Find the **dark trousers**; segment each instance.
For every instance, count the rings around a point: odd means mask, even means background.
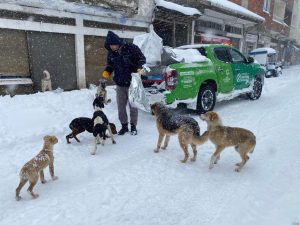
[[[122,87],[117,85],[116,92],[116,97],[118,108],[118,114],[121,124],[127,124],[128,122],[128,118],[126,109],[127,103],[129,103],[128,99],[129,87]],[[130,123],[135,125],[136,127],[137,123],[138,113],[138,109],[136,108],[131,107],[130,103],[129,105],[130,111]]]

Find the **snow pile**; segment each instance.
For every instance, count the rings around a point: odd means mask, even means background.
[[[255,49],[250,52],[250,55],[261,54],[267,53],[268,54],[276,54],[276,50],[272,48],[268,48],[267,47],[263,48],[259,48]]]
[[[262,17],[241,6],[227,0],[205,0],[211,2],[211,5],[227,10],[232,12],[244,15],[260,21],[264,21],[266,20]]]
[[[201,55],[201,53],[196,49],[174,49],[172,50],[177,56],[178,59],[179,57],[183,58],[183,62],[188,63],[201,62],[208,61],[208,60],[205,56]]]
[[[171,2],[170,2],[163,0],[155,0],[156,6],[165,8],[171,10],[179,12],[186,15],[193,16],[197,15],[199,16],[203,14],[199,11],[199,10],[195,8],[187,7]]]
[[[152,66],[158,65],[161,61],[162,47],[163,49],[162,39],[155,33],[153,29],[152,29],[150,33],[143,34],[138,36],[134,37],[133,43],[139,47],[143,53],[146,58],[146,61],[147,65]]]

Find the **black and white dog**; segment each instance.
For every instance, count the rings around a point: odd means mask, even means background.
[[[91,152],[92,155],[95,155],[97,150],[97,144],[101,144],[104,145],[106,138],[106,130],[108,130],[113,144],[116,144],[116,141],[114,139],[113,133],[110,126],[109,122],[106,116],[102,110],[104,107],[104,98],[102,97],[98,97],[94,100],[93,104],[95,112],[94,112],[92,120],[93,122],[93,136],[95,137],[95,141],[94,148]]]

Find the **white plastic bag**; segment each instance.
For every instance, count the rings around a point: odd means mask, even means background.
[[[162,39],[155,33],[153,29],[151,29],[150,33],[142,34],[144,35],[139,35],[134,38],[133,43],[139,47],[146,58],[146,63],[147,65],[154,66],[160,64],[161,60],[162,48],[163,48]]]
[[[147,112],[150,112],[150,105],[148,97],[146,96],[146,92],[143,86],[142,81],[140,77],[140,74],[136,73],[132,73],[131,75],[132,77],[131,84],[129,88],[129,102],[131,106]]]

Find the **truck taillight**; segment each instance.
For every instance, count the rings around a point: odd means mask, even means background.
[[[177,74],[176,70],[170,70],[164,73],[164,77],[166,89],[175,89],[177,84]]]

